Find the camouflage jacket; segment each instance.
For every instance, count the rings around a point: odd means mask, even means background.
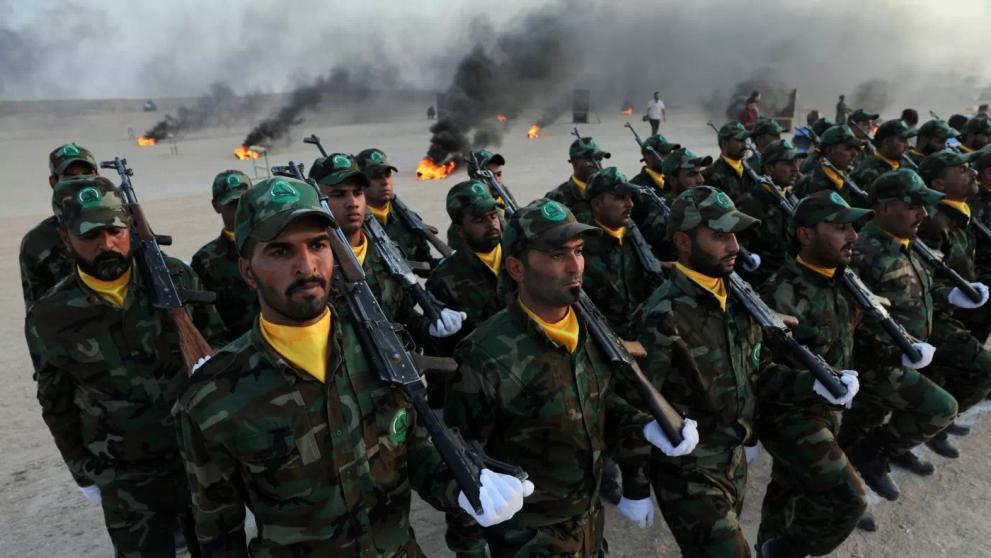
[[[991,241],[978,236],[975,254],[975,261],[977,276],[979,280],[987,283],[991,283]],[[970,204],[974,218],[980,219],[986,226],[991,227],[991,189],[980,186],[977,194],[971,198]]]
[[[456,507],[457,488],[414,410],[397,388],[382,382],[370,367],[350,319],[334,310],[326,384],[285,362],[263,339],[257,326],[216,354],[193,377],[175,407],[179,444],[193,496],[197,535],[204,553],[210,556],[395,556],[418,555],[409,520],[411,486],[432,505],[443,508]],[[258,536],[247,543],[244,528],[245,505],[252,510],[258,525]]]
[[[505,300],[498,295],[498,278],[468,247],[457,251],[449,257],[442,259],[426,281],[426,289],[446,307],[466,312],[471,323],[464,324],[465,334],[479,325],[500,310],[505,307]]]
[[[779,270],[787,258],[790,250],[789,215],[780,205],[777,197],[766,190],[767,186],[759,184],[746,193],[737,202],[737,210],[761,220],[759,225],[750,228],[738,234],[738,241],[750,251],[760,256],[762,265],[754,272],[741,274],[750,282],[756,286],[761,284],[772,274]]]
[[[366,275],[366,280],[387,318],[391,322],[403,325],[418,346],[429,347],[432,341],[428,334],[429,320],[417,310],[416,303],[413,297],[398,278],[390,274],[380,253],[369,237],[366,256],[363,265],[363,269]]]
[[[854,207],[865,207],[865,201],[860,199],[847,187],[837,188],[826,174],[822,165],[818,165],[809,173],[801,177],[795,187],[795,193],[798,198],[802,199],[818,191],[837,191],[847,203]],[[853,181],[866,192],[870,192],[868,188],[871,184],[863,184],[858,181]]]
[[[140,273],[134,273],[123,308],[115,307],[91,292],[73,272],[33,305],[27,314],[25,330],[37,382],[37,394],[45,421],[66,464],[78,485],[103,484],[115,476],[180,470],[171,410],[187,377],[175,327],[166,314],[152,307]],[[211,305],[198,305],[190,310],[195,323],[209,343],[223,337],[223,324]],[[194,272],[179,260],[166,258],[175,284],[188,289],[202,289]]]
[[[655,208],[655,204],[647,195],[637,193],[633,195],[634,205],[631,214],[631,218],[640,230],[644,238],[653,249],[656,256],[663,261],[671,261],[676,258],[673,247],[666,237],[667,217]],[[643,170],[629,181],[632,183],[648,188],[658,189],[658,194],[670,207],[673,200],[670,189],[658,187],[652,177]]]
[[[584,193],[574,181],[572,176],[568,180],[545,194],[545,198],[559,202],[568,207],[579,221],[583,223],[591,223],[591,212],[589,204],[584,195]]]
[[[397,244],[408,259],[413,261],[431,264],[435,261],[425,237],[409,226],[406,222],[393,207],[388,214],[387,222],[382,225],[389,237]]]
[[[875,179],[885,172],[892,170],[897,170],[900,166],[893,167],[876,155],[865,155],[851,174],[851,179],[863,189],[868,192]]]
[[[910,160],[914,162],[917,167],[921,165],[921,164],[926,157],[927,156],[914,149],[909,149],[906,153]]]
[[[756,441],[754,429],[759,398],[786,404],[803,404],[816,397],[812,389],[813,380],[809,373],[797,373],[782,365],[773,363],[770,350],[763,350],[764,338],[761,327],[734,297],[728,284],[727,309],[723,311],[714,297],[675,268],[666,282],[649,297],[635,314],[633,331],[639,332],[639,340],[647,351],[647,357],[641,361],[644,372],[661,392],[683,415],[698,421],[700,443],[691,455],[677,458],[667,457],[655,451],[654,458],[684,467],[693,467],[713,459],[718,460],[735,447]]]
[[[630,339],[632,334],[631,325],[631,317],[636,309],[660,284],[660,279],[652,276],[645,270],[631,240],[627,237],[622,244],[614,237],[604,234],[596,236],[588,235],[585,240],[584,251],[585,266],[583,277],[583,289],[607,319],[617,334],[624,339]]]
[[[743,175],[738,175],[734,169],[720,156],[716,156],[714,163],[703,171],[703,175],[705,180],[705,184],[718,188],[727,194],[734,202],[739,199],[749,190],[752,185],[749,178],[744,171]]]
[[[22,288],[26,309],[56,284],[71,273],[73,269],[73,262],[57,232],[57,217],[51,216],[44,220],[28,232],[22,239],[19,254],[19,260]]]
[[[191,266],[203,282],[205,288],[218,294],[215,306],[223,321],[228,332],[227,339],[235,339],[250,329],[258,313],[258,304],[257,293],[244,282],[238,266],[238,257],[234,242],[222,233],[219,237],[204,246],[193,256]]]
[[[800,171],[803,176],[810,173],[818,167],[820,166],[819,163],[820,153],[818,149],[813,147],[808,150],[809,156],[800,164]]]
[[[918,237],[934,250],[938,250],[942,253],[945,263],[967,280],[972,282],[977,280],[975,261],[976,238],[968,217],[957,210],[945,204],[938,204],[935,209],[923,222],[918,231]],[[944,284],[949,291],[953,284],[941,277],[936,277],[936,281]]]

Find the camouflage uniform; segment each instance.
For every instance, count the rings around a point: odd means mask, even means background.
[[[445,422],[462,430],[466,439],[479,440],[491,457],[518,464],[529,473],[537,489],[513,519],[483,531],[492,557],[527,556],[604,556],[603,513],[598,494],[604,451],[626,465],[625,471],[639,470],[649,453],[641,431],[649,418],[633,409],[617,392],[616,380],[602,351],[582,326],[574,353],[553,340],[514,301],[483,324],[458,346],[457,357],[461,365],[450,386],[445,404]],[[523,248],[551,236],[566,240],[592,228],[579,224],[560,204],[541,199],[515,213],[503,235],[505,254],[520,254]],[[481,551],[479,530],[463,529],[448,532],[449,547]],[[639,490],[637,498],[649,497],[649,488],[641,474],[637,482],[624,483],[625,491]]]
[[[565,182],[545,194],[545,198],[558,202],[566,206],[581,223],[591,223],[591,216],[588,202],[584,194],[584,187],[576,183],[576,179],[573,175]],[[594,158],[599,159],[612,157],[610,153],[602,150],[594,139],[590,137],[586,137],[573,141],[569,149],[569,160]]]
[[[750,179],[742,169],[739,173],[726,161],[725,156],[720,156],[715,162],[704,171],[705,184],[718,188],[728,195],[733,200],[737,200],[753,186]],[[719,140],[734,139],[744,141],[752,135],[738,121],[732,121],[719,129],[718,136]]]
[[[763,158],[763,148],[759,152],[756,148],[756,138],[763,135],[772,136],[773,138],[771,142],[765,145],[764,150],[772,143],[781,140],[781,135],[786,130],[779,124],[775,118],[765,117],[761,117],[755,124],[750,137],[754,140],[754,153],[746,162],[750,167],[759,173],[764,161]]]
[[[225,230],[215,239],[198,250],[193,256],[191,265],[207,289],[217,294],[215,306],[223,321],[228,332],[228,339],[235,339],[250,329],[258,313],[258,300],[255,291],[246,284],[240,273],[237,252],[234,240],[227,235]],[[216,177],[213,184],[213,199],[221,205],[235,203],[251,184],[250,179],[240,171],[224,171]]]
[[[945,141],[958,138],[960,134],[941,119],[932,119],[923,124],[918,130],[917,143],[921,143],[924,138],[935,138]],[[927,154],[921,152],[916,149],[911,149],[907,152],[907,156],[915,163],[916,167],[920,166]]]
[[[874,121],[878,120],[880,115],[875,113],[871,114],[866,109],[860,108],[853,112],[847,120],[847,125],[851,130],[859,127],[862,131],[867,131],[872,129]],[[864,141],[860,148],[860,154],[854,161],[852,167],[856,168],[863,160],[869,156],[866,149],[866,144],[867,138],[864,138]],[[869,182],[865,187],[869,186]]]
[[[901,166],[901,161],[887,161],[878,153],[864,157],[856,168],[851,174],[851,178],[859,185],[866,190],[879,175],[892,170],[898,170]],[[917,136],[918,131],[909,127],[901,120],[890,120],[881,125],[878,129],[873,140],[874,146],[880,146],[884,138],[898,136],[907,139]]]
[[[844,186],[839,179],[836,184],[828,174],[828,170],[819,160],[811,170],[803,170],[806,174],[796,183],[795,192],[800,199],[818,191],[837,191],[847,203],[855,207],[860,207],[864,206],[864,201],[857,198],[850,189]],[[835,126],[830,128],[822,135],[820,148],[843,144],[860,146],[864,143],[857,138],[848,126]],[[863,184],[854,180],[863,190],[868,191],[870,184]],[[820,154],[817,159],[825,156]],[[844,168],[839,170],[844,173]]]
[[[37,393],[44,419],[73,478],[81,486],[99,486],[107,529],[118,556],[172,556],[178,517],[189,514],[189,493],[183,478],[170,411],[186,379],[186,366],[180,351],[178,333],[169,317],[151,306],[149,288],[135,270],[122,307],[113,306],[88,288],[75,272],[66,277],[30,308],[24,326],[37,380]],[[58,183],[53,196],[66,198],[62,209],[68,231],[77,235],[106,226],[129,227],[129,221],[113,183],[97,176]],[[209,341],[223,334],[222,323],[210,305],[190,309],[197,327]],[[201,288],[194,272],[177,259],[165,258],[175,285],[188,289]]]
[[[667,185],[663,167],[671,154],[680,150],[682,146],[669,142],[661,133],[644,140],[644,154],[649,147],[663,157],[661,164],[661,169],[652,175],[645,165],[638,174],[628,181],[645,189],[656,189],[656,193],[670,206],[674,196]],[[655,254],[660,255],[657,248],[663,245],[665,238],[666,218],[656,209],[651,197],[642,192],[636,192],[633,197],[634,205],[631,216],[647,242],[655,249]]]
[[[976,277],[981,281],[986,283],[991,282],[991,241],[978,234],[974,260],[975,258]],[[978,219],[987,226],[991,228],[991,188],[980,183],[978,191],[969,201],[972,212],[973,218]],[[977,340],[986,340],[991,333],[991,319],[987,319],[982,323],[975,323],[976,320],[966,319]],[[979,172],[991,166],[991,148],[984,148],[973,164],[973,168]]]

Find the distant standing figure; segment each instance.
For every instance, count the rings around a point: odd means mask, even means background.
[[[747,100],[744,108],[741,112],[739,120],[748,131],[752,130],[754,126],[761,116],[759,104],[760,104],[760,93],[757,91],[753,91]]]
[[[847,118],[851,111],[848,106],[845,102],[845,95],[839,95],[838,101],[836,105],[836,112],[835,123],[838,125],[846,124]]]
[[[664,102],[659,97],[659,92],[655,91],[653,94],[653,98],[648,102],[647,109],[646,119],[649,120],[651,127],[651,135],[656,135],[658,132],[660,121],[663,119],[666,123],[666,108]]]
[[[427,116],[428,120],[434,120],[436,115],[436,111],[434,107],[432,105],[428,107],[427,112]]]
[[[815,122],[821,118],[821,112],[817,109],[812,109],[808,114],[806,118],[806,123],[810,128]]]
[[[979,105],[977,115],[980,116],[988,116],[989,110],[989,105],[986,103],[984,103]]]

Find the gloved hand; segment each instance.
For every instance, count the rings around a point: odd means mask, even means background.
[[[744,259],[742,263],[743,269],[749,272],[753,272],[760,268],[762,261],[761,257],[756,253],[750,252],[750,259]]]
[[[91,504],[97,505],[101,504],[102,498],[99,486],[95,485],[77,487],[83,495]]]
[[[463,320],[467,318],[466,313],[445,308],[440,311],[440,317],[435,323],[430,325],[428,329],[428,333],[431,337],[442,338],[450,336],[456,333],[461,329]]]
[[[654,523],[654,507],[650,497],[644,499],[632,500],[622,497],[617,506],[617,511],[625,518],[642,529],[652,527]]]
[[[699,441],[699,437],[697,429],[697,424],[694,420],[685,418],[681,432],[683,440],[678,446],[674,446],[660,427],[656,420],[652,421],[645,426],[643,430],[646,440],[659,449],[666,455],[672,457],[678,457],[690,454],[695,448]]]
[[[480,526],[487,527],[503,522],[513,517],[523,506],[523,499],[532,494],[534,487],[533,483],[527,480],[522,482],[514,476],[495,473],[488,469],[483,469],[480,476],[481,486],[479,497],[483,511],[481,515],[476,514],[472,506],[463,492],[459,493],[458,502],[461,508],[467,512]]]
[[[989,300],[989,289],[986,284],[979,282],[969,283],[981,296],[979,302],[974,302],[961,291],[958,287],[954,287],[950,292],[948,296],[948,301],[955,306],[966,309],[974,309],[982,306]]]
[[[919,362],[913,362],[906,355],[902,354],[901,361],[904,366],[916,370],[924,368],[930,364],[933,358],[936,348],[928,343],[921,342],[919,343],[913,343],[912,346],[917,350],[918,350],[921,356]]]
[[[834,405],[844,406],[850,409],[854,397],[859,390],[859,382],[856,371],[850,370],[842,370],[840,380],[847,387],[847,393],[839,399],[835,397],[816,379],[812,388],[816,393]]]
[[[757,459],[760,453],[760,449],[758,445],[754,445],[752,446],[744,446],[745,458],[748,465]]]
[[[193,366],[191,369],[190,374],[191,375],[195,374],[198,369],[203,366],[206,362],[210,360],[211,356],[209,355],[199,359]]]

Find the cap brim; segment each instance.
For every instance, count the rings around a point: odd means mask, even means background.
[[[733,210],[721,216],[717,219],[711,219],[705,222],[705,226],[714,230],[727,233],[739,233],[753,226],[760,224],[760,220],[746,214],[738,210]]]
[[[228,191],[224,193],[219,197],[215,199],[219,205],[227,205],[234,202],[238,201],[244,194],[248,190],[244,189],[242,190]]]
[[[290,224],[294,221],[303,217],[314,216],[321,218],[327,223],[329,227],[337,228],[336,220],[330,215],[323,210],[311,209],[296,209],[291,211],[276,214],[255,225],[250,236],[261,242],[269,242],[273,240]]]
[[[65,160],[58,165],[55,170],[55,175],[61,176],[65,171],[70,166],[75,163],[82,163],[88,166],[95,171],[99,168],[92,162],[86,159],[87,158],[78,157],[76,158],[72,158]]]
[[[536,250],[554,250],[558,249],[574,237],[584,234],[599,234],[602,232],[600,228],[577,222],[573,222],[562,224],[545,231],[538,240],[534,241],[529,245]]]
[[[692,169],[696,166],[711,166],[714,160],[711,156],[707,156],[701,157],[697,157],[689,160],[688,162],[692,164]]]
[[[628,183],[623,183],[615,186],[609,193],[619,196],[631,195],[639,192],[643,189],[639,186],[634,184]]]
[[[879,114],[866,114],[868,115],[864,115],[858,119],[854,120],[850,120],[853,122],[861,122],[873,120],[877,120],[880,116]]]
[[[360,171],[352,170],[340,171],[329,174],[318,182],[320,185],[332,186],[340,184],[353,177],[357,178],[364,188],[370,186],[370,180],[367,175],[366,175]]]
[[[130,226],[129,220],[126,213],[122,213],[123,209],[117,210],[106,208],[88,212],[67,225],[67,230],[73,234],[79,236],[84,235],[95,230],[111,227],[126,228]]]
[[[910,194],[910,198],[915,203],[929,207],[938,204],[945,196],[945,194],[929,188],[925,188],[923,191]]]
[[[857,223],[873,217],[874,213],[872,210],[852,207],[848,207],[838,212],[836,216],[828,222],[839,224]]]
[[[483,163],[486,164],[491,163],[495,163],[501,165],[505,165],[506,161],[502,155],[497,153],[495,154]]]
[[[373,165],[368,167],[366,175],[373,176],[383,173],[387,169],[397,173],[400,171],[397,168],[389,164],[382,164],[378,165]]]
[[[783,161],[791,161],[797,159],[807,158],[810,154],[806,152],[802,152],[795,150],[790,150],[781,157],[776,160]]]
[[[468,213],[474,216],[479,216],[499,207],[497,201],[493,199],[488,201],[479,201],[471,203],[468,207]]]

